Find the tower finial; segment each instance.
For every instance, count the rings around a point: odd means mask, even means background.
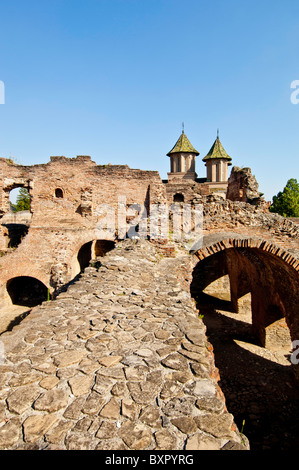
[[[219,138],[219,127],[217,130],[217,138]]]
[[[182,133],[184,133],[184,122],[182,122]]]

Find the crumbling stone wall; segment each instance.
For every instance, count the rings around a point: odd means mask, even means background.
[[[252,204],[263,204],[264,200],[262,199],[262,195],[259,191],[259,186],[255,177],[251,172],[251,168],[240,168],[235,165],[232,169],[231,174],[228,180],[228,184],[226,197],[230,200],[237,201],[248,202]]]
[[[127,166],[98,165],[87,156],[79,156],[76,158],[52,157],[48,164],[29,166],[11,165],[6,159],[0,159],[0,212],[5,220],[9,206],[9,191],[18,185],[28,187],[31,198],[31,216],[29,232],[18,247],[1,258],[0,283],[0,300],[10,302],[5,285],[10,279],[21,276],[30,276],[39,280],[52,292],[57,291],[64,285],[70,282],[80,271],[78,253],[82,246],[89,244],[94,247],[96,240],[113,240],[125,237],[126,233],[118,233],[120,217],[125,217],[124,222],[133,222],[137,211],[128,213],[127,209],[132,205],[144,206],[149,216],[149,209],[152,204],[172,205],[172,193],[175,189],[179,192],[185,188],[186,203],[191,203],[192,207],[200,204],[203,209],[203,220],[202,231],[203,235],[224,233],[230,231],[248,238],[256,238],[277,245],[298,259],[299,255],[298,239],[299,235],[299,227],[297,223],[274,214],[270,214],[259,193],[256,181],[252,176],[250,169],[241,170],[235,167],[229,180],[228,193],[233,200],[224,198],[219,194],[206,195],[199,189],[206,187],[200,183],[188,182],[177,182],[176,188],[173,181],[168,188],[157,172],[131,169]],[[106,204],[111,208],[116,227],[112,232],[99,233],[98,226],[105,216],[98,210]],[[164,255],[175,256],[175,248],[170,240],[161,240],[155,240]],[[2,225],[2,241],[8,237]]]
[[[166,193],[168,204],[172,205],[175,201],[175,195],[179,194],[183,196],[184,202],[189,204],[194,202],[194,200],[207,196],[210,194],[209,184],[203,183],[198,182],[190,180],[186,180],[178,178],[173,178],[173,179],[165,183]]]
[[[51,157],[50,163],[39,165],[27,166],[15,165],[4,159],[0,159],[0,216],[9,212],[9,192],[17,186],[28,187],[31,199],[31,218],[29,232],[16,251],[10,253],[1,260],[0,285],[4,285],[9,279],[18,275],[25,275],[29,273],[43,282],[50,288],[70,281],[80,271],[76,256],[81,246],[98,238],[97,228],[100,222],[105,216],[105,212],[101,211],[104,205],[109,205],[113,213],[121,203],[126,209],[135,203],[148,209],[151,204],[166,201],[165,189],[158,172],[131,169],[126,165],[98,165],[87,156],[78,156],[77,158]],[[105,235],[101,234],[101,238],[115,239],[118,234],[118,218],[115,218],[115,230],[110,234],[106,230]],[[2,227],[1,249],[7,248],[7,231]]]
[[[28,233],[19,246],[0,259],[0,299],[9,301],[6,286],[8,281],[16,277],[26,276],[36,278],[52,291],[58,290],[73,279],[80,269],[77,256],[81,247],[87,244],[93,248],[99,237],[98,225],[104,216],[99,210],[106,203],[113,210],[126,209],[134,203],[149,209],[151,204],[171,204],[173,191],[185,191],[185,203],[201,204],[203,209],[202,246],[196,250],[197,261],[226,249],[223,273],[229,272],[232,280],[233,303],[249,287],[258,293],[254,308],[256,329],[259,335],[268,324],[268,305],[262,302],[259,308],[259,299],[263,294],[262,286],[266,287],[272,305],[281,308],[280,312],[286,315],[293,339],[298,339],[299,327],[294,311],[297,305],[299,249],[298,245],[299,225],[294,221],[269,213],[254,182],[250,171],[234,170],[230,178],[227,200],[218,194],[208,195],[197,186],[187,185],[168,188],[162,181],[158,173],[131,169],[127,166],[97,165],[89,157],[81,156],[73,159],[53,156],[48,164],[29,167],[9,164],[6,160],[0,158],[0,215],[5,216],[9,208],[9,193],[12,188],[19,186],[27,187],[31,197],[31,219]],[[188,290],[191,280],[192,270],[188,265],[175,273]],[[164,248],[164,254],[174,256],[178,244],[158,239],[154,242]],[[119,237],[117,218],[114,233],[107,233],[102,239],[113,241]],[[119,261],[116,254],[116,262],[107,269],[119,271]],[[248,286],[240,281],[245,273],[248,279]],[[125,264],[120,268],[127,274],[129,268]],[[5,239],[5,227],[2,228],[2,244]],[[134,210],[126,220],[131,221],[134,217]],[[146,301],[151,304],[154,297],[150,297]],[[105,300],[111,295],[107,290]],[[77,294],[71,289],[71,295]],[[98,246],[97,253],[102,253]],[[70,342],[75,337],[69,336]],[[260,264],[265,268],[259,270]],[[101,275],[107,274],[105,269]],[[106,325],[110,329],[111,322]],[[195,446],[200,445],[196,440]]]
[[[234,312],[238,313],[238,299],[250,292],[252,301],[252,328],[254,334],[262,346],[266,346],[266,331],[267,327],[281,318],[285,318],[290,331],[292,341],[297,341],[299,337],[298,305],[299,281],[299,259],[293,256],[282,248],[274,244],[254,237],[245,236],[238,233],[224,233],[207,236],[202,247],[194,253],[195,259],[193,277],[191,284],[191,291],[194,296],[198,295],[204,288],[216,279],[228,274],[230,283],[231,304]],[[299,380],[299,370],[298,365],[294,364],[295,377]]]

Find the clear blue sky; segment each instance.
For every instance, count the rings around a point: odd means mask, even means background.
[[[290,177],[299,178],[299,106],[291,103],[291,82],[299,79],[299,0],[213,0],[0,0],[0,79],[5,85],[5,104],[0,106],[0,157],[11,156],[24,165],[48,162],[51,155],[89,155],[99,164],[127,164],[131,167],[159,171],[162,178],[166,178],[169,170],[169,159],[166,155],[180,135],[182,120],[189,140],[200,153],[196,167],[199,178],[206,176],[205,167],[201,159],[207,154],[220,128],[220,138],[234,165],[251,167],[267,200],[283,188]]]

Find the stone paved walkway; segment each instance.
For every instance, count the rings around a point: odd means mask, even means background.
[[[238,449],[248,447],[247,441],[236,428],[233,417],[226,409],[223,395],[217,384],[219,378],[211,348],[207,341],[204,325],[188,292],[179,284],[176,268],[189,257],[170,259],[157,255],[152,243],[124,241],[104,258],[100,268],[88,267],[80,279],[54,300],[35,308],[30,315],[11,331],[0,336],[4,349],[4,358],[0,364],[0,449],[135,450],[155,450]]]

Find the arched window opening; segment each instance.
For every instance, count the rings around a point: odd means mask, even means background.
[[[15,186],[9,192],[9,212],[5,214],[2,220],[2,225],[6,227],[7,231],[6,233],[7,237],[6,246],[8,248],[17,248],[25,236],[27,235],[30,224],[31,216],[31,198],[28,189],[22,186]]]
[[[179,203],[183,203],[184,201],[184,195],[180,193],[176,193],[173,197],[173,201]]]
[[[92,266],[94,261],[96,267],[97,258],[105,256],[107,253],[115,248],[115,242],[111,240],[92,240],[82,245],[78,252],[73,261],[72,276],[73,278],[84,271],[90,264],[92,261]]]
[[[31,308],[40,304],[48,298],[48,289],[42,282],[35,278],[31,277],[24,276],[20,276],[12,279],[7,282],[7,291],[10,297],[13,304],[18,305],[29,307]]]
[[[29,192],[27,188],[25,187],[20,186],[13,188],[9,193],[9,195],[10,211],[15,213],[23,211],[30,211],[31,207],[31,200]]]
[[[56,188],[55,191],[55,197],[58,198],[62,198],[64,197],[63,190],[60,188]]]

